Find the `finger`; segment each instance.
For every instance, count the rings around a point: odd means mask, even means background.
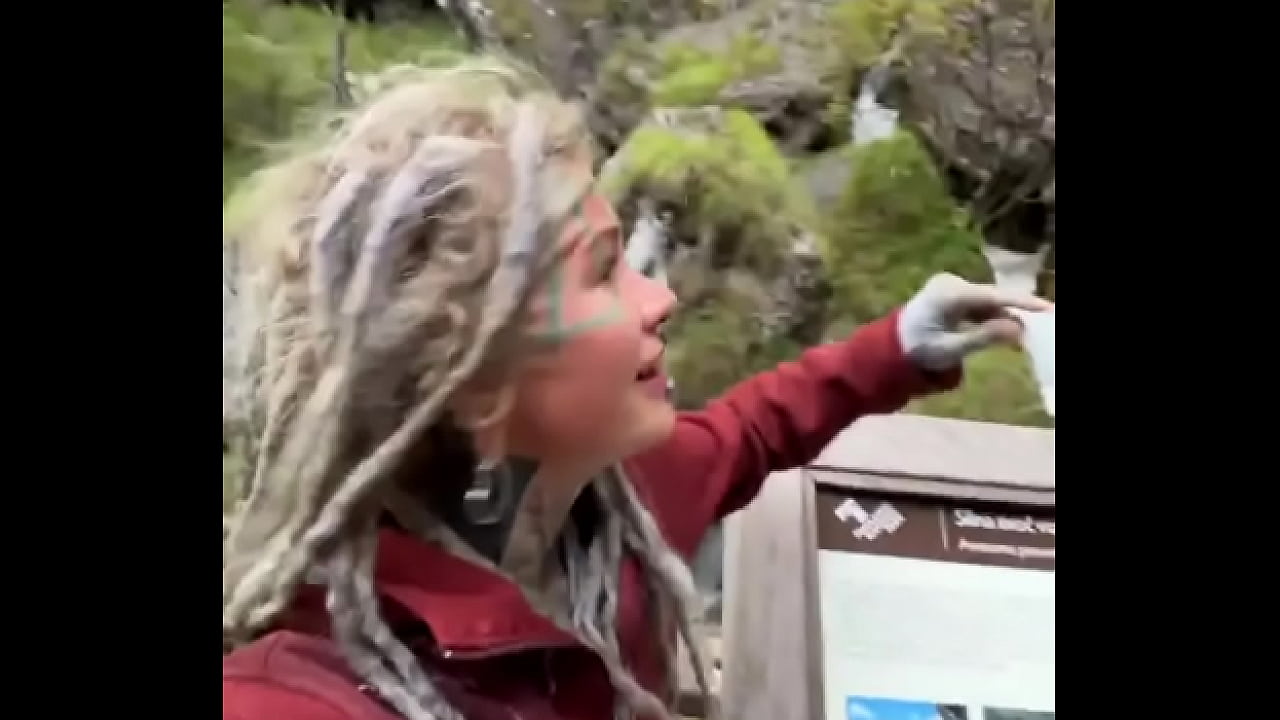
[[[939,344],[944,353],[956,358],[962,358],[976,351],[1000,344],[1019,344],[1022,334],[1022,325],[1012,318],[1002,317],[987,321],[966,330],[948,333],[940,340]]]
[[[999,317],[987,321],[981,324],[977,329],[982,331],[984,335],[990,339],[990,344],[1000,344],[1017,345],[1021,343],[1024,332],[1024,326],[1014,318],[1006,317]]]
[[[964,308],[969,309],[997,307],[1002,308],[1018,308],[1034,312],[1049,311],[1054,310],[1054,303],[1032,295],[1012,291],[991,285],[967,283],[967,287],[959,295],[957,300]]]

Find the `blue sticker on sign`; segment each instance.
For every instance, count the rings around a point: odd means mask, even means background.
[[[847,696],[846,701],[846,720],[969,720],[967,709],[959,705],[945,705],[932,702],[871,697],[865,696]]]

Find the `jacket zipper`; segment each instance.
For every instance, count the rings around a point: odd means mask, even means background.
[[[570,641],[553,642],[549,641],[523,642],[512,643],[480,650],[458,650],[441,648],[441,656],[446,659],[457,660],[482,660],[504,655],[535,650],[552,650],[578,647],[578,644]]]

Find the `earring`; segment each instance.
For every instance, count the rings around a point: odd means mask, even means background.
[[[490,459],[480,461],[475,470],[473,481],[464,494],[462,511],[468,521],[475,525],[491,526],[500,523],[506,516],[510,498],[512,484],[510,468],[506,463]]]

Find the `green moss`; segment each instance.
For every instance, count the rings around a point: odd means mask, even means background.
[[[756,308],[751,299],[735,295],[732,291],[723,291],[692,309],[686,308],[675,317],[671,329],[672,340],[668,352],[668,367],[676,383],[676,405],[683,409],[700,408],[732,386],[758,372],[770,369],[781,361],[794,359],[802,349],[785,337],[765,338],[753,312]]]
[[[853,100],[848,89],[842,86],[834,91],[823,113],[822,119],[825,125],[830,129],[832,136],[832,142],[837,145],[841,145],[850,141],[853,113]]]
[[[671,283],[682,301],[671,327],[672,343],[669,356],[681,407],[697,407],[741,379],[793,356],[799,350],[787,339],[766,333],[761,320],[771,310],[770,284],[778,275],[792,239],[801,231],[813,231],[818,221],[807,192],[793,180],[791,166],[751,114],[738,110],[669,110],[668,124],[647,123],[634,131],[600,181],[602,189],[624,208],[632,198],[643,196],[675,210],[673,232],[681,246],[694,252],[671,268]]]
[[[990,281],[989,269],[981,253],[981,238],[964,211],[949,197],[931,161],[914,136],[901,131],[890,138],[852,151],[853,173],[836,210],[828,237],[830,280],[835,289],[832,304],[840,319],[833,323],[832,335],[843,335],[852,326],[878,318],[910,299],[932,274],[946,270],[975,281]],[[1042,412],[1038,391],[1025,356],[1018,350],[999,348],[974,355],[967,364],[965,382],[960,389],[914,402],[907,410],[918,413],[1013,424],[1047,426],[1053,421]]]
[[[936,39],[950,36],[954,29],[947,15],[974,0],[840,0],[832,5],[827,17],[827,27],[846,62],[851,66],[865,68],[876,62],[887,51],[896,36],[905,33],[907,38]]]
[[[749,375],[752,371],[742,342],[750,333],[741,315],[727,312],[713,304],[708,304],[702,312],[684,313],[673,322],[671,333],[672,340],[668,352],[668,368],[674,378],[678,378],[676,385],[676,404],[684,408],[696,408],[733,383]]]
[[[819,71],[824,84],[831,89],[831,99],[824,119],[842,141],[847,136],[852,105],[852,96],[867,69],[886,59],[893,50],[895,39],[902,42],[897,49],[906,59],[922,43],[936,44],[941,41],[957,52],[968,46],[969,37],[950,19],[952,14],[975,0],[839,0],[830,6],[821,24],[806,34],[806,41],[826,49],[818,55],[824,58]]]
[[[732,69],[727,65],[713,60],[709,62],[694,64],[676,69],[657,83],[652,91],[653,103],[663,107],[681,107],[698,106],[712,103],[723,88],[732,81]]]
[[[694,107],[714,103],[724,89],[738,82],[773,72],[780,68],[781,61],[779,49],[751,35],[742,35],[733,39],[723,51],[709,50],[681,43],[673,43],[660,50],[658,78],[651,89],[652,105],[660,107]]]
[[[1020,351],[1007,348],[995,348],[973,355],[966,364],[964,384],[955,390],[914,401],[905,411],[913,413],[1029,426],[1054,427],[1054,420],[1043,412],[1038,389],[1031,372],[1027,358]]]
[[[746,111],[730,110],[695,116],[709,120],[709,126],[699,128],[646,125],[637,129],[620,150],[618,161],[600,182],[603,190],[620,203],[637,193],[678,204],[681,227],[691,237],[706,229],[714,232],[718,240],[732,238],[735,246],[728,254],[734,258],[734,266],[763,272],[775,267],[781,239],[792,237],[796,228],[812,226],[814,213],[807,194],[791,177],[789,166],[758,122]]]
[[[966,213],[950,198],[929,156],[913,135],[901,130],[891,138],[854,150],[852,175],[834,213],[828,248],[835,307],[840,313],[862,323],[878,317],[906,301],[934,272],[949,271],[973,280],[989,279],[989,269],[981,253],[981,237]]]

